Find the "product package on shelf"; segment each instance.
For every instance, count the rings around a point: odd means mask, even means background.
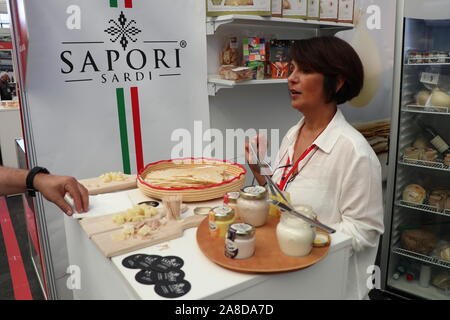
[[[294,18],[305,19],[307,18],[308,8],[308,0],[285,0],[283,8],[283,17],[290,18]]]
[[[207,16],[217,16],[233,14],[247,14],[251,15],[272,16],[272,5],[271,0],[207,0]]]
[[[243,38],[243,47],[244,61],[246,66],[254,70],[254,74],[253,79],[259,80],[263,80],[265,72],[266,57],[265,38],[256,37]]]
[[[338,22],[347,23],[353,23],[354,17],[354,0],[339,0],[338,18]]]
[[[225,65],[226,66],[221,66],[218,73],[221,78],[226,80],[230,80],[238,82],[240,82],[254,79],[252,78],[254,73],[252,68],[246,67],[227,66]]]
[[[307,19],[310,20],[319,20],[320,18],[320,0],[308,0],[308,4]]]
[[[289,40],[270,40],[270,60],[271,78],[276,79],[284,79],[288,77],[289,67],[289,58],[288,58],[290,42]]]
[[[282,4],[282,0],[272,0],[272,16],[275,17],[282,17],[282,9],[283,5]]]
[[[339,0],[320,0],[320,20],[327,21],[332,21],[336,22],[338,19],[338,12]]]
[[[220,65],[225,66],[223,65],[232,66],[239,66],[241,62],[240,59],[240,54],[238,48],[238,42],[236,37],[230,37],[227,42],[223,50],[221,51],[219,59]]]

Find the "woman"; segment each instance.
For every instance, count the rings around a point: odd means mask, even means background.
[[[366,273],[369,266],[374,265],[380,236],[384,232],[383,219],[382,186],[381,169],[377,156],[363,136],[347,122],[337,105],[342,104],[358,95],[363,85],[363,67],[360,59],[352,47],[344,41],[335,37],[318,37],[306,40],[295,41],[291,49],[291,73],[288,79],[288,84],[292,107],[304,115],[300,122],[290,129],[283,140],[274,166],[273,181],[279,185],[280,189],[288,192],[293,206],[304,204],[312,206],[320,221],[351,237],[353,250],[348,273],[347,299],[366,299],[369,289],[366,283],[371,274]],[[265,183],[256,166],[250,165],[259,183]]]

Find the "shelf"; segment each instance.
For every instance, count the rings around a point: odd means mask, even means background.
[[[208,78],[208,92],[210,96],[215,96],[217,92],[221,89],[226,88],[233,88],[236,86],[260,85],[281,84],[287,84],[287,79],[275,79],[255,80],[251,80],[240,82],[233,81],[229,80],[225,80],[220,78],[216,75],[210,75]]]
[[[206,23],[207,27],[207,35],[213,35],[221,26],[229,24],[240,25],[266,26],[275,27],[279,27],[295,29],[315,29],[321,32],[329,34],[334,34],[340,31],[354,29],[354,24],[311,20],[295,19],[268,17],[245,15],[223,15],[225,16],[213,17],[207,17]]]
[[[418,210],[424,212],[440,215],[447,216],[445,217],[450,217],[450,210],[440,210],[436,207],[431,206],[423,204],[417,204],[401,200],[400,201],[395,203],[397,206]]]
[[[433,66],[450,65],[450,57],[442,57],[438,58],[432,57],[434,58],[408,58],[408,63],[407,63],[404,65],[411,66],[415,66],[419,65],[424,66]],[[442,59],[445,61],[437,62],[432,62],[431,61],[435,59]],[[419,61],[417,60],[422,60],[422,62],[416,63],[413,61]],[[426,62],[425,61],[427,60],[431,62]],[[414,62],[409,62],[412,61]]]
[[[450,290],[445,291],[445,290],[438,288],[434,286],[430,283],[428,288],[423,287],[419,285],[419,281],[415,280],[409,281],[403,277],[397,280],[389,279],[388,285],[399,290],[424,298],[435,300],[446,300],[450,299]]]
[[[400,159],[399,164],[407,166],[417,167],[422,168],[438,170],[449,172],[450,172],[450,166],[448,166],[442,163],[419,160],[404,158],[401,161]]]
[[[445,268],[450,269],[450,262],[441,260],[437,258],[424,255],[414,252],[410,251],[400,248],[394,248],[392,251],[393,253],[407,257],[416,260],[441,267]]]
[[[409,112],[418,113],[431,114],[450,115],[450,109],[449,107],[429,106],[411,105],[407,105],[402,108],[403,113],[404,112]]]

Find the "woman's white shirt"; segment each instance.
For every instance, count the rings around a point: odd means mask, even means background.
[[[352,245],[353,251],[351,255],[347,283],[347,299],[362,299],[367,298],[368,291],[367,280],[370,276],[367,272],[368,267],[374,265],[380,236],[384,232],[383,217],[382,184],[381,167],[378,158],[364,137],[346,121],[339,108],[327,127],[314,142],[317,147],[304,158],[299,164],[299,174],[284,188],[290,195],[293,206],[305,204],[312,206],[320,221],[352,237]],[[290,129],[283,140],[273,167],[274,171],[273,179],[276,183],[280,182],[283,172],[282,166],[293,163],[294,147],[298,133],[304,122],[303,117],[299,123]],[[290,162],[286,163],[289,156]]]

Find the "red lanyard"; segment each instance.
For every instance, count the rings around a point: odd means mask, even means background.
[[[296,162],[286,176],[286,171],[288,167],[290,160],[288,156],[287,165],[284,169],[282,177],[280,182],[278,186],[279,186],[280,190],[284,190],[289,180],[295,171],[298,167],[299,163],[304,159],[305,159],[310,152],[316,148],[316,147],[315,143],[308,148]]]

